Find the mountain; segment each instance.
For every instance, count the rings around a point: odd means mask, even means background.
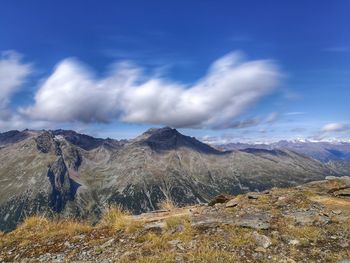
[[[323,179],[326,175],[341,175],[335,168],[290,150],[267,150],[255,149],[228,151],[220,151],[191,137],[183,135],[174,129],[166,127],[159,129],[151,129],[132,140],[101,139],[65,130],[43,131],[14,131],[0,134],[0,180],[2,189],[0,195],[0,230],[11,230],[26,216],[34,214],[44,214],[50,216],[72,216],[96,221],[105,207],[111,204],[120,204],[134,213],[156,210],[162,200],[169,199],[178,205],[182,205],[206,202],[215,196],[222,193],[234,194],[267,189],[276,186],[291,186],[315,180]]]
[[[270,150],[275,149],[287,149],[310,157],[323,162],[336,161],[350,161],[350,142],[322,142],[300,141],[289,141],[283,140],[278,142],[269,144],[258,144],[236,143],[230,143],[217,146],[220,150],[239,150],[251,148],[266,149]]]

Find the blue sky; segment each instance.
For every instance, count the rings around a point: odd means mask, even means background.
[[[167,125],[179,128],[184,133],[214,141],[264,141],[295,138],[326,139],[334,138],[349,139],[350,109],[349,103],[350,93],[350,1],[329,1],[161,1],[29,1],[3,0],[0,4],[0,130],[32,128],[39,129],[70,128],[100,137],[131,138],[150,127]]]

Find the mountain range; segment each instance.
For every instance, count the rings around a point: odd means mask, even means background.
[[[34,131],[30,130],[5,132],[0,134],[0,180],[1,184],[0,201],[0,230],[7,231],[12,229],[27,216],[35,214],[64,217],[77,217],[96,221],[100,216],[104,208],[110,205],[119,204],[135,214],[158,209],[162,201],[170,200],[179,206],[197,203],[206,203],[215,196],[223,193],[234,194],[267,189],[273,187],[282,187],[298,185],[307,182],[321,179],[329,175],[339,176],[348,174],[347,166],[342,166],[304,152],[298,151],[290,147],[251,147],[218,149],[201,142],[195,138],[183,135],[175,129],[165,127],[158,129],[151,129],[132,140],[117,140],[96,138],[69,130]]]

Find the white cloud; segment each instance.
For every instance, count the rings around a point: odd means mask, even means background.
[[[24,82],[26,78],[31,72],[31,66],[28,64],[22,64],[20,55],[12,51],[4,52],[0,55],[0,119],[4,113],[10,101],[11,96],[19,89]]]
[[[257,101],[274,90],[279,82],[280,74],[275,64],[269,60],[243,61],[239,53],[231,53],[214,62],[204,77],[194,84],[190,86],[152,76],[148,77],[143,74],[141,69],[127,63],[116,64],[106,77],[99,79],[95,78],[93,73],[77,60],[67,59],[58,64],[52,75],[45,80],[35,95],[35,102],[32,106],[20,109],[20,112],[34,119],[58,122],[107,122],[116,118],[129,123],[145,123],[163,125],[167,125],[178,128],[182,127],[203,128],[229,128],[237,125],[236,117]]]
[[[346,124],[342,123],[330,123],[325,125],[321,128],[321,132],[325,133],[336,132],[343,132],[349,130],[349,128]]]

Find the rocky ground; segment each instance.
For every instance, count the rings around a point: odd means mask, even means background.
[[[117,208],[112,208],[106,212],[101,222],[95,226],[72,220],[58,220],[50,221],[41,217],[30,217],[13,232],[0,234],[0,262],[344,262],[350,262],[350,177],[328,177],[323,181],[319,181],[292,188],[275,188],[262,192],[254,192],[236,196],[219,196],[207,205],[199,205],[180,208],[171,207],[170,203],[163,205],[163,210],[136,216],[129,215]]]

